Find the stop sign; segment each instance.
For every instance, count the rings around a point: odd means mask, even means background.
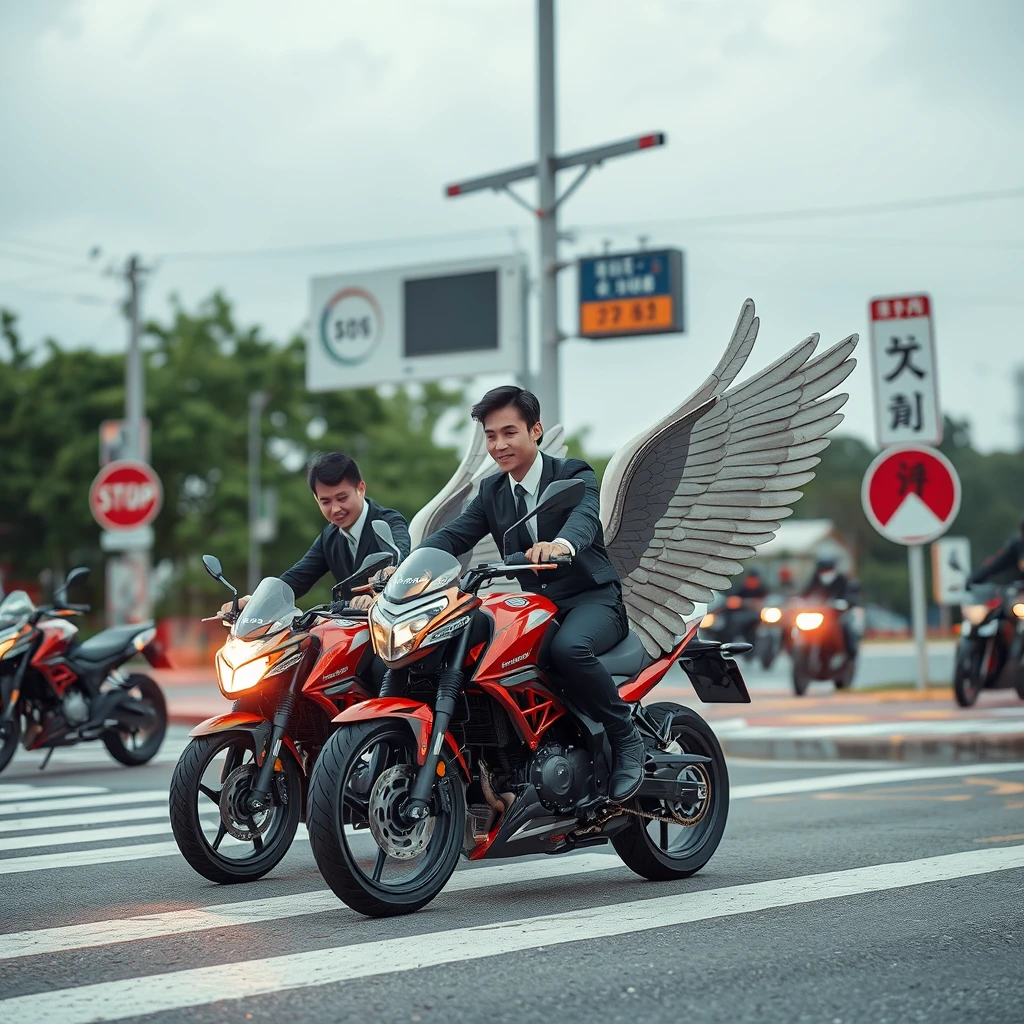
[[[114,531],[138,528],[150,524],[160,511],[163,496],[161,482],[153,469],[148,464],[134,460],[118,460],[105,465],[93,480],[89,494],[90,509],[98,524],[105,529]]]
[[[925,445],[904,445],[885,449],[868,467],[862,485],[862,505],[869,522],[884,538],[906,545],[920,545],[931,541],[944,534],[959,513],[961,494],[960,482],[954,467],[940,451]]]

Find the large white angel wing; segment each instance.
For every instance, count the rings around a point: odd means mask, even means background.
[[[796,489],[810,481],[832,430],[841,422],[846,393],[824,398],[852,372],[857,335],[852,335],[813,359],[819,336],[814,334],[744,384],[731,388],[755,342],[758,326],[752,300],[746,300],[722,360],[704,384],[678,408],[622,448],[610,462],[602,482],[601,509],[607,549],[623,583],[623,594],[631,626],[652,656],[672,650],[696,604],[711,601],[742,568],[739,560],[753,556],[756,547],[772,538],[802,492]]]
[[[467,449],[459,466],[451,478],[438,494],[414,516],[409,526],[413,549],[426,537],[452,522],[463,510],[476,494],[482,480],[499,471],[498,466],[487,454],[486,439],[481,424],[474,423]],[[564,457],[567,449],[564,429],[560,423],[545,431],[540,447],[542,452],[557,458]],[[501,558],[492,539],[486,536],[470,553],[462,558],[464,565],[497,560]]]

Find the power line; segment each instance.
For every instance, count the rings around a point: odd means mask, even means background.
[[[80,256],[82,251],[78,248],[60,244],[33,240],[2,234],[0,238],[0,242],[16,245],[24,248],[47,251],[64,255]]]
[[[23,253],[0,246],[0,262],[24,262],[46,266],[71,267],[76,268],[83,265],[70,263],[65,259],[57,259],[52,256],[40,256],[35,254]]]
[[[813,235],[783,235],[760,234],[750,235],[727,233],[723,234],[695,234],[687,237],[694,242],[731,242],[781,244],[807,244],[866,245],[874,247],[914,247],[946,246],[950,247],[1007,250],[1024,249],[1024,239],[989,239],[893,238],[873,238],[861,236]]]

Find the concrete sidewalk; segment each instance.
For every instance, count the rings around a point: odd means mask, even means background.
[[[975,708],[961,709],[955,703],[951,688],[935,687],[923,692],[905,688],[869,691],[831,692],[824,686],[801,699],[784,690],[751,689],[752,703],[744,705],[702,705],[678,672],[654,690],[651,701],[673,700],[696,709],[709,721],[729,756],[787,760],[827,760],[854,759],[908,761],[923,763],[1024,759],[1024,703],[1013,690],[983,692]],[[230,711],[230,702],[222,696],[209,669],[154,671],[166,695],[171,723],[192,726],[207,718]]]

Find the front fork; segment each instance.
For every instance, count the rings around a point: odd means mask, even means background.
[[[417,775],[408,801],[402,811],[403,816],[412,823],[430,815],[429,805],[447,731],[454,715],[457,701],[461,693],[464,681],[463,665],[467,656],[471,627],[467,625],[453,645],[448,667],[440,673],[431,734],[426,758]]]
[[[264,758],[256,777],[255,783],[250,790],[248,801],[250,810],[254,812],[265,810],[272,802],[272,786],[274,769],[296,705],[299,686],[299,665],[297,665],[288,689],[283,692],[276,708]]]

